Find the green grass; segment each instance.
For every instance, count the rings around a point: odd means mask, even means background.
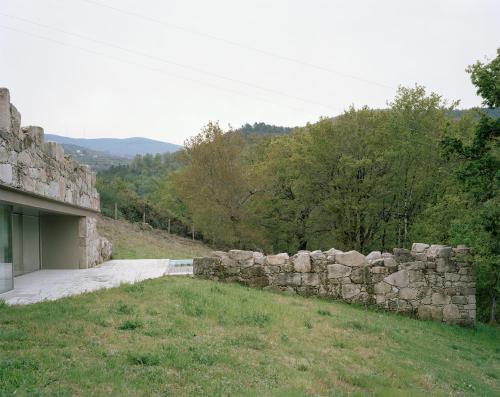
[[[500,333],[498,328],[482,325],[470,329],[414,320],[399,315],[380,312],[341,303],[253,290],[236,285],[222,284],[188,278],[165,278],[55,301],[16,307],[0,306],[0,396],[338,396],[500,396]]]

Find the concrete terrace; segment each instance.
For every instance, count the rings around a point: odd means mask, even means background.
[[[139,260],[111,260],[93,268],[81,269],[41,270],[15,277],[15,288],[0,295],[0,300],[5,301],[8,305],[29,304],[45,301],[51,301],[65,297],[98,290],[104,288],[113,288],[125,283],[133,283],[148,279],[158,278],[167,275],[188,275],[192,274],[191,260],[145,259]]]

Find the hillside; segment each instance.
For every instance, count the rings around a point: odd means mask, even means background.
[[[129,163],[130,159],[126,157],[117,156],[101,151],[88,149],[81,146],[70,144],[62,144],[65,153],[71,155],[72,158],[82,164],[88,165],[96,171],[100,171],[105,170],[113,166],[125,165]]]
[[[108,153],[117,156],[126,157],[131,158],[138,154],[151,154],[173,152],[179,150],[182,146],[166,142],[139,137],[118,139],[120,138],[97,138],[93,139],[73,138],[52,134],[45,134],[45,141],[54,141],[63,144],[69,144],[83,147],[89,149]]]
[[[162,230],[155,229],[151,230],[141,230],[138,224],[134,224],[121,220],[116,220],[106,217],[98,217],[98,230],[101,235],[109,239],[113,244],[113,259],[160,259],[164,258],[173,259],[182,259],[205,255],[211,252],[211,248],[197,241],[193,241],[187,238],[180,237]]]
[[[233,284],[225,284],[183,277],[166,277],[159,279],[45,303],[14,307],[0,306],[0,395],[91,396],[302,396],[500,396],[500,329],[480,324],[475,328],[462,328],[415,320],[395,314],[383,313],[341,303],[254,290]]]

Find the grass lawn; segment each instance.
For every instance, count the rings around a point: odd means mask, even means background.
[[[383,313],[341,303],[253,290],[240,286],[187,278],[166,277],[137,284],[34,305],[13,307],[0,306],[0,396],[329,396],[500,396],[500,330],[483,324],[469,329],[415,320],[394,314]]]
[[[213,250],[199,241],[193,241],[187,238],[180,237],[162,230],[141,230],[137,224],[133,224],[122,220],[116,220],[106,217],[98,217],[98,230],[101,235],[109,239],[113,244],[113,259],[181,259],[207,255]]]

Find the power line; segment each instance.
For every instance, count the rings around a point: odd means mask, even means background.
[[[393,90],[397,88],[389,85],[342,72],[320,65],[304,61],[300,59],[283,55],[235,41],[211,34],[164,21],[145,15],[106,4],[92,0],[78,0],[83,2],[103,8],[106,8],[122,14],[135,17],[143,20],[188,33],[216,41],[222,42],[229,45],[241,48],[278,59],[294,63],[337,75],[362,82]]]
[[[0,12],[0,15],[9,18],[25,22],[40,27],[60,33],[117,49],[134,55],[138,55],[147,58],[193,71],[213,77],[240,84],[289,98],[311,104],[322,106],[329,109],[338,111],[339,109],[323,103],[290,94],[277,90],[242,80],[229,77],[216,73],[211,72],[200,68],[188,65],[175,61],[163,58],[143,52],[93,38],[80,34],[68,31],[52,26],[44,24],[24,18]]]
[[[251,95],[238,91],[221,87],[220,86],[203,81],[189,78],[157,68],[152,67],[139,63],[127,60],[103,53],[82,47],[70,44],[57,40],[36,34],[19,29],[3,25],[0,24],[0,28],[24,34],[43,40],[58,44],[59,45],[107,58],[123,63],[128,64],[171,76],[175,78],[197,83],[234,94],[247,97],[273,105],[284,106],[296,111],[300,111],[301,109],[292,106],[270,101],[260,97]]]

